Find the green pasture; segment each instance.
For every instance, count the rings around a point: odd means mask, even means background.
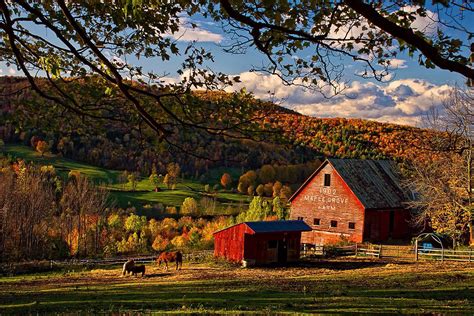
[[[146,177],[138,179],[136,190],[132,192],[130,184],[126,183],[118,183],[118,177],[122,171],[118,170],[110,170],[50,154],[47,154],[43,157],[31,148],[27,146],[15,144],[7,144],[4,149],[5,154],[31,162],[43,165],[53,165],[58,171],[61,176],[66,177],[71,170],[76,170],[90,178],[97,183],[107,186],[111,191],[111,196],[117,206],[123,207],[134,206],[139,209],[146,205],[150,205],[161,204],[165,206],[173,206],[177,207],[181,206],[186,197],[192,197],[198,200],[207,195],[204,192],[204,185],[196,181],[180,178],[175,190],[170,190],[161,183],[159,192],[154,192],[154,187]],[[226,210],[229,206],[238,207],[239,204],[247,204],[251,201],[249,196],[223,191],[216,193],[216,197],[218,204],[217,214],[207,214],[212,215],[227,214]],[[222,168],[210,171],[209,180],[213,183],[217,183],[219,178],[222,173],[227,172]],[[230,168],[229,171],[232,175],[234,179],[238,176],[238,170]]]
[[[451,267],[450,264],[436,265],[438,269],[419,267],[414,263],[398,264],[394,267],[381,262],[317,262],[303,267],[245,269],[192,264],[186,264],[181,272],[153,270],[145,278],[121,277],[119,268],[95,272],[91,271],[8,277],[0,278],[0,313],[18,313],[23,314],[75,312],[110,314],[115,313],[229,313],[311,313],[352,315],[357,314],[415,314],[419,315],[474,314],[474,269],[470,268]]]
[[[75,161],[70,159],[65,158],[50,154],[45,154],[43,158],[38,152],[27,146],[12,144],[6,145],[4,150],[7,155],[11,155],[12,157],[24,159],[25,161],[32,162],[43,165],[53,165],[61,175],[66,176],[72,170],[77,170],[81,173],[89,177],[98,183],[102,182],[104,183],[115,182],[120,171],[106,169]]]

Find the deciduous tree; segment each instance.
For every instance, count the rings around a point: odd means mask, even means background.
[[[222,186],[223,186],[226,190],[228,186],[232,184],[232,178],[230,174],[228,173],[224,173],[221,178],[220,182]]]
[[[183,203],[180,210],[180,214],[183,215],[197,215],[199,210],[197,201],[193,198],[191,197],[187,197],[183,202]]]
[[[36,144],[36,149],[41,155],[41,157],[44,157],[44,154],[48,152],[50,148],[49,143],[45,141],[41,140],[39,140]]]
[[[154,187],[155,192],[159,191],[158,190],[159,184],[161,183],[160,178],[156,173],[152,173],[149,178],[150,182]]]
[[[443,102],[442,111],[430,113],[427,122],[430,126],[443,132],[439,136],[431,139],[431,146],[437,153],[429,157],[420,157],[412,163],[411,168],[412,173],[408,179],[407,186],[416,192],[417,198],[409,203],[415,210],[414,217],[417,225],[422,227],[428,222],[438,232],[449,235],[453,240],[453,244],[459,244],[468,233],[470,227],[471,243],[473,239],[473,176],[472,171],[474,136],[473,130],[474,114],[474,97],[471,91],[464,91],[457,89]]]

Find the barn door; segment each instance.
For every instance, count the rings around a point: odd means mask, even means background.
[[[287,263],[288,249],[286,240],[279,240],[278,243],[278,263]]]

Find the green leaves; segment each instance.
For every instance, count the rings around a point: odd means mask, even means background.
[[[58,79],[61,75],[61,68],[59,62],[61,61],[52,57],[41,57],[38,59],[38,63],[42,70],[43,70],[51,75],[53,79]]]

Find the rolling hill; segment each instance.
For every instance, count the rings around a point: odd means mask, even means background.
[[[28,162],[32,162],[39,165],[50,165],[54,166],[59,175],[65,178],[71,170],[78,171],[101,186],[107,187],[113,200],[115,205],[123,208],[132,207],[136,208],[138,214],[151,215],[157,216],[152,212],[157,209],[165,213],[167,207],[175,207],[179,208],[182,204],[185,198],[192,197],[198,201],[205,197],[215,198],[216,202],[215,214],[204,214],[208,216],[236,214],[245,206],[249,203],[250,197],[230,192],[218,192],[213,195],[205,193],[203,184],[187,179],[180,179],[175,190],[169,190],[161,183],[159,192],[154,192],[154,188],[150,182],[146,177],[139,178],[136,189],[132,191],[129,184],[119,183],[119,178],[122,171],[102,168],[52,154],[47,154],[43,157],[37,152],[25,145],[11,144],[7,144],[0,152],[7,156],[12,160],[22,159]],[[215,170],[217,175],[222,170]],[[217,183],[218,179],[213,179]],[[160,208],[155,206],[160,204]]]
[[[430,140],[436,133],[418,128],[358,119],[346,119],[342,118],[324,119],[306,116],[268,102],[257,100],[247,94],[229,94],[222,92],[194,92],[185,99],[191,105],[204,105],[220,109],[223,114],[216,114],[211,121],[220,122],[237,108],[246,108],[246,117],[251,117],[256,136],[243,139],[219,135],[211,135],[202,131],[175,127],[169,143],[158,142],[156,135],[133,113],[127,113],[120,98],[115,96],[113,109],[128,116],[127,122],[104,121],[77,116],[38,97],[26,87],[24,78],[0,77],[0,94],[7,96],[0,103],[2,114],[0,121],[0,137],[9,142],[29,144],[33,137],[49,141],[54,153],[108,169],[138,171],[146,177],[154,166],[161,173],[165,172],[167,162],[178,162],[185,177],[197,179],[202,183],[211,182],[210,170],[217,168],[234,168],[242,173],[246,170],[258,168],[265,164],[282,165],[302,163],[325,157],[389,159],[402,160],[410,159],[416,155],[430,155]],[[81,95],[76,97],[92,101],[107,97],[92,77],[89,81],[77,83],[70,92]],[[160,113],[150,107],[151,112],[159,118]],[[169,107],[177,106],[170,100]]]

